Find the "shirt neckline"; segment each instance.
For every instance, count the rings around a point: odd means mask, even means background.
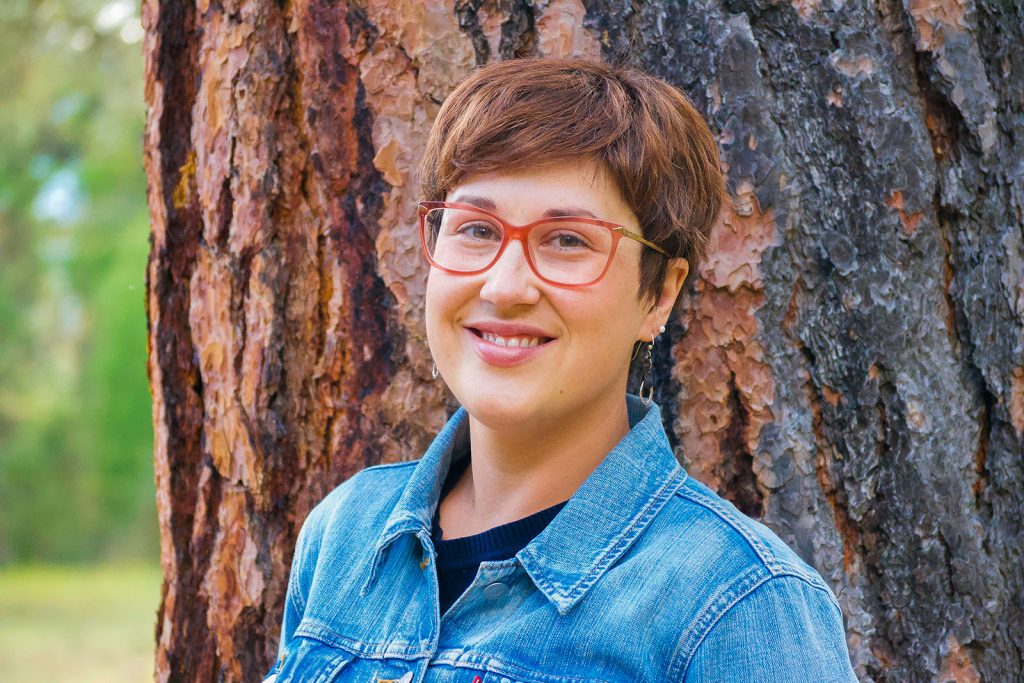
[[[438,504],[433,515],[431,535],[437,553],[439,569],[454,569],[477,564],[481,561],[508,559],[543,530],[568,502],[566,500],[521,518],[485,530],[476,534],[445,540],[439,520],[440,503],[472,462],[468,454],[451,464]]]
[[[631,431],[615,446],[541,533],[515,555],[517,562],[562,615],[566,614],[631,546],[688,477],[668,442],[657,403],[645,403],[633,395],[626,395]],[[360,595],[366,596],[377,581],[382,560],[394,542],[405,535],[414,535],[424,546],[430,542],[431,522],[452,457],[469,443],[468,413],[459,407],[413,469],[401,495],[367,557]]]

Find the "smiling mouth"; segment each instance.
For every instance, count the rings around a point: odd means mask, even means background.
[[[475,335],[489,342],[499,346],[509,347],[530,348],[545,344],[554,340],[550,337],[537,337],[525,335],[503,336],[483,331],[473,328],[469,328]]]

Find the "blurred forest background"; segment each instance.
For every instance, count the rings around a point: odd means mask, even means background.
[[[4,0],[0,5],[0,268],[0,665],[7,680],[59,680],[52,654],[61,643],[81,648],[86,660],[67,654],[78,673],[68,672],[74,680],[140,680],[151,667],[153,622],[159,597],[158,536],[153,485],[151,407],[146,374],[145,266],[148,252],[148,216],[142,157],[144,112],[139,4],[126,0]],[[89,661],[110,655],[105,669],[91,673]],[[95,638],[112,640],[109,654]]]
[[[148,216],[142,160],[143,122],[141,31],[135,3],[52,0],[37,3],[4,1],[1,9],[3,21],[0,127],[4,141],[0,148],[0,440],[0,562],[80,562],[119,557],[158,559],[158,549],[152,474],[152,427],[145,364],[144,277],[148,246]]]

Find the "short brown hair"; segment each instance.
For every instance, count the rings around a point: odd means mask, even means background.
[[[460,83],[446,99],[432,127],[420,168],[421,189],[426,200],[440,201],[467,176],[516,166],[525,161],[539,164],[581,158],[594,159],[606,169],[639,219],[643,234],[675,257],[686,257],[694,274],[705,253],[708,236],[728,195],[719,162],[718,148],[708,125],[684,93],[664,81],[633,68],[615,66],[591,59],[545,57],[508,60],[486,65]],[[640,265],[640,297],[655,297],[665,277],[667,262],[663,255],[645,248]]]

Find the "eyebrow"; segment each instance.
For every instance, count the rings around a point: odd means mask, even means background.
[[[588,216],[592,218],[597,218],[597,216],[591,212],[585,209],[576,207],[567,207],[563,208],[552,208],[545,211],[542,217],[573,216]]]
[[[450,201],[469,204],[488,211],[496,212],[496,206],[495,202],[488,198],[479,196],[469,195],[462,195],[456,194]],[[587,216],[593,218],[598,218],[595,214],[586,209],[577,207],[560,207],[558,208],[549,208],[541,216],[543,217],[578,216]]]

